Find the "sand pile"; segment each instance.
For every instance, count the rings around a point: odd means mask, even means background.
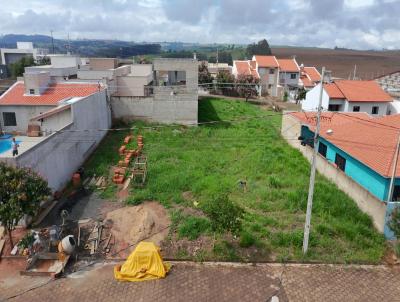
[[[153,242],[157,245],[160,245],[161,241],[166,237],[169,231],[170,220],[166,209],[160,204],[156,202],[147,202],[137,206],[125,207],[107,213],[105,220],[112,223],[111,233],[115,236],[115,240],[120,243],[124,242],[130,245],[135,244],[143,240]]]

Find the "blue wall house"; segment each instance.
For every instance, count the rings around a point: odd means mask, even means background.
[[[325,120],[321,122],[321,127],[320,136],[318,140],[318,153],[335,166],[381,201],[387,204],[386,211],[386,223],[390,218],[391,213],[395,207],[399,205],[400,197],[400,167],[397,167],[392,200],[394,202],[387,202],[396,148],[397,140],[400,130],[400,115],[383,117],[384,118],[357,117],[353,114],[346,116],[338,117],[336,112],[336,117],[329,121]],[[301,135],[302,145],[313,147],[313,143],[315,123],[315,119],[307,120],[306,124],[302,119]],[[385,223],[384,233],[387,238],[392,239],[394,235]],[[397,130],[395,125],[399,125]]]

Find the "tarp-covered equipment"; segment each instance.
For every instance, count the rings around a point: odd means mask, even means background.
[[[121,266],[122,265],[117,265],[114,269],[114,275],[117,280],[124,281],[142,281],[163,278],[165,277],[170,268],[170,265],[166,263],[164,265],[160,254],[160,250],[154,243],[150,242],[140,242],[135,249],[129,256],[125,263]]]

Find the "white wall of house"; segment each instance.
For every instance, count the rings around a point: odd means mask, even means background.
[[[0,116],[1,128],[6,132],[13,132],[15,131],[24,134],[27,132],[29,122],[31,118],[47,111],[51,109],[55,108],[55,106],[34,106],[12,105],[2,106],[0,108]],[[15,113],[17,125],[15,126],[5,126],[3,116],[3,112],[11,112]]]
[[[262,92],[266,91],[272,96],[278,96],[278,87],[277,87],[279,83],[279,72],[278,68],[270,68],[258,67],[258,72],[260,76],[260,80]]]
[[[287,85],[294,86],[298,86],[299,82],[299,78],[300,76],[299,72],[284,72],[280,71],[279,74],[279,84],[283,86]],[[292,74],[294,78],[292,78]]]
[[[47,179],[50,188],[55,191],[63,188],[71,178],[73,174],[83,163],[94,150],[101,140],[106,135],[107,131],[99,131],[99,129],[108,129],[111,125],[110,109],[107,103],[106,94],[105,90],[97,93],[73,103],[71,109],[74,122],[61,129],[66,131],[55,133],[20,155],[15,160],[17,165],[21,167],[30,167]],[[88,131],[67,131],[69,130],[90,130]]]
[[[314,88],[307,92],[306,97],[306,99],[302,101],[302,110],[307,111],[316,111],[318,107],[320,90],[321,84],[316,85]],[[323,89],[322,107],[324,110],[328,110],[329,104],[329,97],[326,91],[324,90]]]
[[[359,112],[365,112],[371,115],[376,116],[388,115],[389,106],[390,102],[345,102],[348,103],[346,112],[353,112],[354,106],[359,106],[360,108]],[[373,114],[372,111],[373,107],[378,107],[378,114]]]
[[[81,60],[79,56],[66,55],[62,55],[56,54],[58,55],[49,55],[51,63],[51,65],[55,68],[75,67],[78,67],[78,65],[81,65]]]
[[[41,127],[41,131],[46,135],[48,135],[52,133],[57,130],[61,129],[72,123],[73,121],[71,108],[67,109],[45,118],[42,122],[36,122],[37,125],[38,123]]]

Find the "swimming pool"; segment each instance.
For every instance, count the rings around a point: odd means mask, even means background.
[[[0,139],[0,154],[10,150],[11,148],[11,144],[12,140],[10,139]],[[15,141],[19,144],[22,142],[20,141]]]

